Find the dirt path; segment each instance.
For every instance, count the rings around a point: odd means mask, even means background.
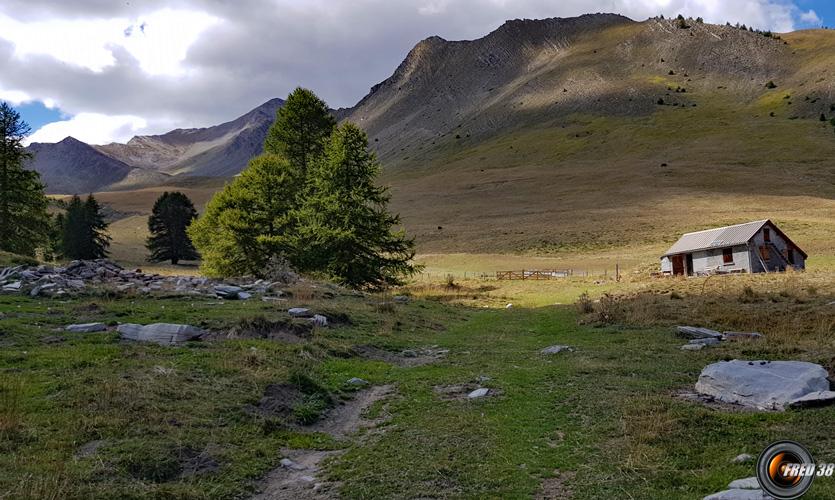
[[[310,499],[322,499],[339,498],[335,491],[338,484],[330,483],[319,478],[323,461],[341,455],[342,451],[326,451],[302,449],[282,449],[281,454],[283,458],[281,466],[271,471],[263,481],[259,492],[251,500]],[[375,403],[393,395],[395,390],[393,385],[376,386],[357,392],[354,398],[343,402],[315,424],[309,427],[309,431],[326,433],[337,439],[352,439],[361,440],[366,433],[357,434],[361,431],[373,429],[385,421],[387,417],[368,418],[366,412]]]

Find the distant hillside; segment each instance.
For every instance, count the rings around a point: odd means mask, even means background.
[[[68,137],[56,144],[33,143],[27,148],[35,157],[27,166],[39,172],[48,192],[53,193],[87,193],[101,190],[126,178],[133,168],[122,162],[101,153],[94,148],[71,137]]]
[[[211,127],[194,129],[178,129],[162,135],[133,137],[126,145],[116,143],[95,147],[101,152],[132,166],[156,169],[164,173],[217,177],[228,177],[239,173],[251,158],[261,153],[266,133],[275,118],[276,112],[283,103],[282,99],[272,99],[235,120]]]

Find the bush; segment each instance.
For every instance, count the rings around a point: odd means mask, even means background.
[[[765,84],[765,87],[768,89],[773,89],[777,87],[777,85],[771,80]]]
[[[577,311],[581,314],[589,314],[594,312],[594,306],[593,302],[587,292],[583,292],[578,298],[575,304]]]

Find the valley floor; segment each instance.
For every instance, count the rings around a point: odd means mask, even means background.
[[[413,288],[413,301],[393,304],[389,296],[363,296],[321,284],[290,287],[286,302],[221,302],[207,299],[96,295],[64,300],[0,296],[0,498],[246,498],[263,490],[263,498],[698,498],[723,489],[732,480],[754,475],[754,463],[730,464],[739,453],[757,454],[770,442],[788,437],[807,445],[818,460],[835,462],[835,407],[773,413],[733,411],[707,407],[678,396],[691,389],[704,365],[723,359],[800,359],[820,363],[832,372],[835,349],[831,338],[835,293],[796,276],[769,276],[745,302],[738,295],[749,282],[730,282],[724,295],[698,295],[701,282],[668,280],[654,287],[651,301],[623,302],[619,325],[596,321],[598,310],[579,317],[572,303],[577,292],[563,292],[567,305],[553,306],[553,295],[509,308],[485,307],[505,298],[477,299],[492,282],[466,284],[451,293],[440,284]],[[707,300],[748,308],[747,325],[757,326],[755,317],[804,306],[816,323],[798,323],[795,337],[770,329],[761,343],[730,344],[697,352],[681,351],[669,323],[720,308]],[[61,331],[64,325],[89,321],[149,323],[159,321],[194,324],[214,332],[213,338],[178,348],[122,342],[114,331],[80,334]],[[307,306],[334,319],[328,328],[294,329],[285,310],[294,306]],[[818,479],[807,498],[833,498],[835,480]],[[661,322],[633,313],[653,308],[675,311]],[[577,350],[546,356],[539,350],[554,344],[568,344]],[[486,397],[471,400],[465,396],[478,386],[490,389]],[[593,282],[574,282],[572,291],[588,287],[598,297]],[[280,468],[285,456],[306,469]],[[526,283],[528,297],[537,297],[535,286],[558,284]],[[363,378],[370,386],[348,384],[352,377]],[[724,317],[702,317],[706,327]],[[519,289],[500,292],[518,300]]]

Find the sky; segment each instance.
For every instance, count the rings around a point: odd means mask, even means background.
[[[780,32],[835,24],[835,3],[830,0],[320,0],[32,0],[3,0],[0,4],[0,99],[15,105],[33,129],[29,142],[57,142],[68,136],[93,144],[128,141],[134,135],[163,133],[173,129],[215,125],[233,119],[272,98],[285,96],[297,86],[309,87],[335,108],[352,106],[376,84],[390,76],[409,51],[419,41],[434,34],[450,40],[480,38],[510,19],[564,17],[597,12],[616,12],[640,21],[656,15],[703,17],[708,23],[736,22]]]

